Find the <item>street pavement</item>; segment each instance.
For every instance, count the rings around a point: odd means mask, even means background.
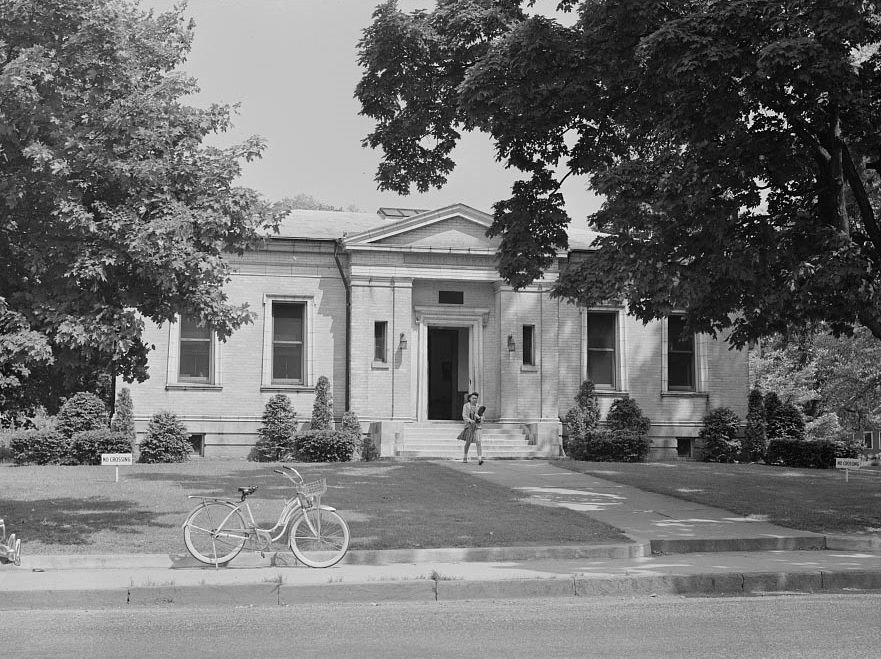
[[[743,518],[730,512],[640,490],[592,476],[557,468],[542,460],[498,460],[482,464],[445,461],[438,463],[517,490],[536,504],[566,507],[621,529],[633,542],[623,544],[550,547],[453,548],[349,552],[341,564],[327,569],[313,569],[297,565],[291,553],[243,553],[223,569],[202,566],[186,554],[101,556],[65,555],[28,555],[25,543],[20,566],[0,565],[0,609],[125,607],[142,605],[286,605],[303,602],[479,599],[486,598],[689,595],[741,595],[788,592],[881,591],[881,535],[827,536],[779,527],[757,518]]]

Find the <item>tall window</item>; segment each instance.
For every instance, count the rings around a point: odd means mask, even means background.
[[[599,388],[615,389],[617,385],[616,376],[616,322],[617,314],[613,312],[588,312],[587,317],[587,366],[588,378]]]
[[[178,381],[184,382],[210,383],[212,379],[212,333],[210,328],[206,326],[199,326],[198,319],[186,316],[182,316],[180,320],[180,343]]]
[[[272,307],[272,382],[280,384],[302,384],[304,380],[304,333],[305,303],[293,303],[273,302]]]
[[[685,334],[685,321],[684,316],[673,315],[668,317],[668,389],[672,391],[695,391],[695,346],[694,335],[690,333]]]
[[[523,365],[530,366],[534,366],[536,363],[535,346],[535,325],[523,325],[522,330],[522,339]]]
[[[864,448],[872,449],[873,445],[873,439],[871,431],[863,431],[863,438]]]
[[[387,321],[376,321],[374,325],[374,362],[387,363],[387,331],[388,325]]]

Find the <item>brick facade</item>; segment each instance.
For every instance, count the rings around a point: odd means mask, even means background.
[[[484,237],[490,217],[462,204],[393,221],[369,214],[298,213],[296,219],[265,247],[233,261],[234,272],[226,290],[232,303],[246,303],[255,314],[254,322],[237,331],[224,343],[214,342],[211,375],[203,382],[179,381],[179,332],[176,325],[147,325],[145,339],[156,346],[150,357],[150,380],[130,386],[140,436],[150,416],[161,409],[176,412],[192,434],[204,435],[205,455],[247,455],[255,442],[264,405],[276,392],[289,395],[301,423],[310,419],[316,379],[325,374],[331,381],[337,419],[348,406],[388,452],[392,436],[403,437],[411,424],[454,419],[455,413],[444,416],[461,392],[479,388],[491,422],[521,428],[544,455],[558,455],[563,418],[587,373],[587,311],[548,295],[558,269],[519,292],[499,280],[493,259],[498,242]],[[616,315],[615,350],[616,388],[598,393],[604,413],[615,399],[629,392],[652,421],[653,458],[675,457],[683,439],[696,437],[703,417],[711,408],[725,405],[744,417],[748,390],[747,355],[706,337],[696,337],[694,391],[666,392],[666,323],[642,324],[614,306],[603,310]],[[302,383],[273,381],[273,304],[299,305],[304,310]],[[376,323],[385,328],[385,361],[376,359]],[[534,344],[532,364],[524,363],[524,337]],[[430,342],[447,342],[446,353],[428,354]]]

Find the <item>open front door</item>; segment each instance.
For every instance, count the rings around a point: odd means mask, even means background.
[[[427,361],[428,399],[427,404],[428,420],[458,420],[461,415],[462,405],[470,383],[469,338],[469,329],[465,327],[428,327]]]

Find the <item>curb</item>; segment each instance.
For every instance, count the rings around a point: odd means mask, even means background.
[[[481,562],[548,559],[569,559],[578,558],[601,559],[619,559],[638,558],[652,555],[649,542],[629,544],[597,545],[495,547],[374,550],[352,550],[347,553],[339,565],[378,565],[400,563],[441,562]],[[187,554],[175,554],[79,555],[22,555],[21,567],[25,569],[117,569],[140,568],[173,569],[205,567]],[[261,567],[293,567],[297,565],[296,559],[288,552],[271,552],[262,556],[258,553],[244,551],[230,563],[230,567],[246,568]]]
[[[814,572],[799,573],[767,573],[763,572],[686,575],[637,575],[614,577],[593,577],[581,575],[562,575],[556,578],[517,579],[481,581],[432,579],[350,584],[297,585],[273,583],[182,586],[131,587],[100,590],[70,590],[16,591],[5,593],[0,610],[124,608],[135,606],[284,606],[307,603],[421,601],[459,601],[463,600],[617,596],[624,597],[669,595],[748,596],[771,593],[881,592],[881,571]]]

